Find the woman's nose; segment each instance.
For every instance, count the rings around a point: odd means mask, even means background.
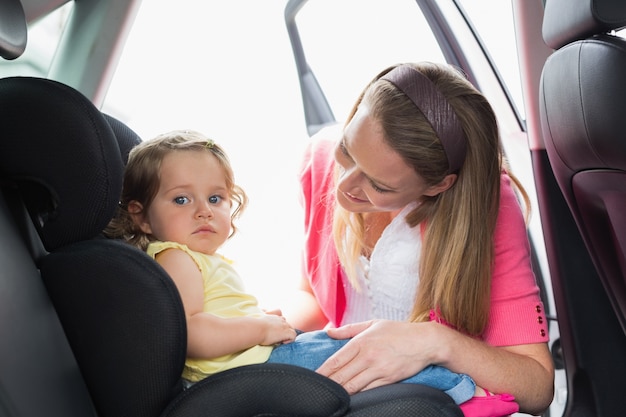
[[[342,169],[339,174],[338,183],[338,187],[343,190],[349,192],[358,188],[361,176],[359,171],[356,168],[352,167],[347,169]]]

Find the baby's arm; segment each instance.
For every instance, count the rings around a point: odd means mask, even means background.
[[[167,249],[157,255],[156,260],[168,273],[175,283],[180,294],[186,315],[188,340],[187,349],[187,356],[197,358],[213,358],[243,350],[256,345],[269,345],[291,341],[296,338],[295,330],[286,322],[285,318],[279,315],[265,315],[257,317],[222,318],[203,311],[203,282],[200,270],[189,255],[179,249]]]
[[[209,313],[200,312],[187,317],[188,329],[188,356],[199,358],[212,358],[240,351],[256,345],[271,345],[293,341],[296,335],[295,331],[282,316],[266,315],[259,317],[220,318]]]

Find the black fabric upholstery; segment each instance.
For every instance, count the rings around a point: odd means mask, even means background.
[[[104,238],[79,242],[57,250],[43,259],[40,271],[64,328],[100,416],[157,416],[174,397],[182,391],[180,380],[186,353],[186,327],[182,304],[174,284],[156,262],[144,253],[124,243]]]
[[[282,364],[265,364],[261,365],[250,365],[232,369],[219,373],[192,386],[164,412],[163,416],[172,417],[195,416],[239,417],[243,415],[250,416],[300,417],[317,416],[339,417],[346,413],[350,400],[348,394],[338,385],[334,387],[328,384],[328,379],[306,369]]]
[[[136,145],[140,143],[141,139],[139,135],[124,123],[114,117],[104,113],[103,114],[113,131],[118,144],[124,165],[127,163],[130,150]]]
[[[626,3],[606,0],[568,2],[573,9],[582,9],[589,3],[588,13],[599,11],[604,13],[593,13],[595,25],[581,25],[578,19],[570,20],[569,16],[548,7],[553,0],[549,0],[546,5],[544,29],[553,25],[552,30],[559,33],[567,44],[553,53],[544,66],[541,83],[541,105],[542,128],[548,154],[556,179],[569,207],[623,329],[626,334],[626,118],[623,113],[626,105],[626,40],[610,34],[599,33],[582,40],[577,40],[590,35],[588,27],[598,32],[621,27],[626,23]]]
[[[70,243],[91,238],[99,234],[114,214],[121,191],[123,167],[120,151],[111,128],[98,109],[84,96],[66,85],[50,80],[26,77],[13,77],[0,79],[0,123],[4,139],[0,144],[0,166],[7,177],[18,185],[45,248],[49,251]]]
[[[13,189],[2,182],[0,178],[0,417],[76,417],[95,416],[95,411],[80,371],[69,345],[60,322],[55,312],[41,280],[39,272],[23,239],[22,234],[14,222],[12,211],[9,206],[14,196]],[[7,139],[0,136],[0,142]]]
[[[352,395],[349,416],[354,417],[410,416],[429,417],[463,417],[463,412],[446,394],[439,390],[426,386],[411,384],[392,384]]]

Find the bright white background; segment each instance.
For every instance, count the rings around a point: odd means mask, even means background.
[[[234,261],[248,288],[268,308],[284,306],[300,277],[300,253],[302,245],[302,214],[298,199],[299,186],[297,176],[303,148],[308,141],[295,65],[284,21],[285,0],[196,1],[191,0],[143,0],[102,110],[123,120],[145,140],[173,129],[195,129],[211,137],[223,146],[230,155],[237,181],[249,194],[250,205],[238,222],[239,231],[221,252]],[[442,61],[441,53],[414,0],[385,0],[383,9],[380,1],[356,0],[317,0],[309,2],[297,17],[307,56],[334,107],[336,119],[341,122],[364,85],[378,72],[393,63],[422,60]],[[495,31],[495,39],[504,43],[512,32],[498,29],[491,20],[486,27]],[[477,20],[486,17],[480,12],[481,0],[465,0],[464,4],[478,9]],[[511,47],[499,47],[497,51],[515,54]]]
[[[175,129],[193,129],[208,135],[222,145],[230,156],[237,180],[250,196],[250,204],[238,222],[239,231],[223,250],[223,254],[233,259],[249,290],[259,298],[263,307],[272,308],[282,306],[300,277],[300,250],[302,243],[302,214],[297,197],[298,188],[297,173],[302,150],[308,140],[302,111],[300,91],[283,16],[285,1],[206,1],[201,8],[196,0],[146,0],[142,4],[107,96],[104,111],[123,120],[144,139]]]

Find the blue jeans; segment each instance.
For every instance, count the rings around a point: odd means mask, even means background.
[[[324,330],[299,334],[294,342],[280,345],[274,349],[268,360],[271,363],[282,363],[295,365],[316,371],[325,360],[347,343],[350,339],[339,340],[330,338]],[[442,366],[430,365],[415,375],[400,382],[405,383],[412,383],[425,385],[442,390],[451,397],[458,405],[473,397],[475,390],[475,383],[468,375],[454,373]]]

